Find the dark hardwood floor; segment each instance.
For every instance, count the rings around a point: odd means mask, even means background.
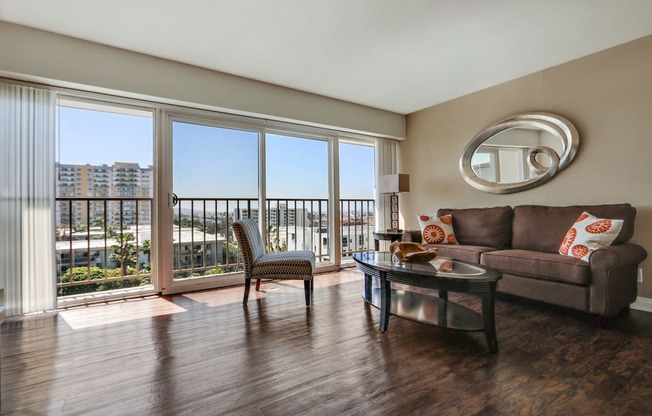
[[[241,306],[242,287],[107,303],[52,313],[7,319],[0,330],[2,415],[409,415],[652,415],[652,313],[626,310],[605,329],[596,329],[590,315],[500,296],[495,307],[500,353],[488,353],[483,333],[447,330],[392,317],[388,333],[378,332],[379,310],[362,303],[363,275],[353,270],[316,276],[313,307],[305,308],[301,282],[263,283],[261,293],[251,295],[247,310]],[[478,310],[479,298],[451,294],[451,298]]]

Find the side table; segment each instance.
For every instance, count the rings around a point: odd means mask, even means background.
[[[379,251],[379,243],[382,239],[382,241],[391,241],[389,242],[401,241],[402,236],[404,232],[410,230],[401,230],[400,232],[396,231],[387,231],[375,232],[373,233],[374,243],[374,247],[375,251]]]

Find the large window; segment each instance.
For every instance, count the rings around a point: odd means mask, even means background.
[[[175,198],[173,221],[173,256],[174,278],[178,280],[202,276],[211,276],[240,270],[237,246],[231,231],[232,223],[242,217],[258,218],[259,172],[259,133],[255,132],[180,121],[174,121],[172,129],[173,149],[173,187]]]
[[[241,258],[231,225],[239,219],[247,216],[259,222],[267,251],[310,250],[315,252],[318,266],[336,267],[354,253],[369,249],[374,225],[374,149],[372,140],[341,139],[335,132],[153,104],[151,109],[126,100],[127,104],[66,96],[59,99],[56,220],[57,280],[59,295],[83,296],[87,293],[110,290],[111,294],[158,289],[166,293],[240,282]]]
[[[266,134],[265,148],[266,153],[266,242],[269,250],[276,251],[303,249],[314,251],[318,262],[331,262],[328,234],[329,236],[329,160],[328,141],[277,134]]]
[[[341,251],[343,260],[351,260],[354,253],[368,250],[373,247],[373,233],[375,225],[374,216],[375,209],[374,192],[375,175],[374,170],[374,150],[373,143],[346,141],[341,141],[339,146],[340,198],[341,227],[342,241]]]
[[[58,104],[58,159],[56,165],[56,239],[57,285],[59,296],[85,294],[90,292],[146,286],[150,284],[150,256],[153,221],[152,201],[153,195],[153,115],[151,111],[136,108],[75,99],[60,98]]]

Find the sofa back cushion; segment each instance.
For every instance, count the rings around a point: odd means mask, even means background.
[[[501,207],[458,209],[443,208],[438,211],[437,216],[452,214],[453,220],[453,228],[459,244],[478,246],[493,247],[499,249],[509,248],[512,234],[512,227],[513,209],[508,206]]]
[[[557,253],[564,238],[569,229],[584,211],[601,218],[625,220],[621,230],[613,244],[621,244],[630,240],[634,232],[634,222],[637,210],[629,204],[611,204],[609,205],[589,205],[560,207],[531,205],[514,206],[512,248],[517,249],[532,250],[551,253]]]

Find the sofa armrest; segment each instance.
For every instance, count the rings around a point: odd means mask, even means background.
[[[642,247],[635,244],[622,244],[620,245],[611,246],[596,250],[590,257],[590,261],[591,269],[598,268],[613,268],[627,266],[632,264],[637,265],[647,258],[647,251]]]
[[[646,250],[641,246],[634,244],[621,244],[600,249],[595,251],[590,258],[591,277],[590,292],[590,312],[604,316],[613,315],[636,300],[637,292],[637,278],[638,266],[647,256]]]
[[[421,243],[422,241],[421,231],[419,230],[411,230],[409,231],[405,231],[402,235],[401,241],[405,242],[412,242]]]

